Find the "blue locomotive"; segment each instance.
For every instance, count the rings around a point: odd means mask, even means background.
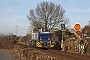
[[[44,29],[40,28],[35,28],[32,32],[31,40],[30,41],[30,45],[35,46],[33,47],[44,48],[48,49],[54,47],[54,43],[51,39],[51,35],[50,32],[45,32]]]

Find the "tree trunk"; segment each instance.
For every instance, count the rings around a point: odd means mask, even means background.
[[[47,31],[48,30],[47,25],[47,20],[45,20],[45,31]]]

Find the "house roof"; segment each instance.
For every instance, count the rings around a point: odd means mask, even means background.
[[[86,33],[84,32],[88,29],[90,29],[90,26],[85,26],[81,33]]]

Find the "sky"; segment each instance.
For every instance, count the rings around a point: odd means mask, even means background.
[[[73,28],[76,23],[78,23],[82,26],[80,27],[84,27],[84,26],[89,24],[89,22],[88,22],[90,19],[90,0],[67,0],[65,3],[65,0],[0,0],[0,33],[4,33],[6,34],[11,33],[16,34],[16,29],[18,30],[17,33],[17,35],[22,36],[26,35],[28,31],[29,25],[30,27],[30,22],[27,18],[26,15],[30,15],[29,14],[30,9],[35,9],[38,3],[39,5],[40,3],[46,1],[44,2],[48,1],[46,2],[52,2],[56,4],[61,4],[62,7],[64,7],[62,8],[66,10],[65,16],[68,18],[69,18],[70,26],[70,28]]]

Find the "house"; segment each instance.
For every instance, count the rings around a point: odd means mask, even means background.
[[[84,37],[90,38],[90,26],[85,26],[83,30],[81,31],[81,35],[84,39]]]
[[[82,36],[80,37],[83,38],[90,38],[90,26],[84,26],[86,27],[82,28],[78,31],[77,31],[73,28],[70,28],[68,29],[71,35],[69,36],[74,37],[75,37],[74,32],[78,32],[80,33],[78,35]]]

